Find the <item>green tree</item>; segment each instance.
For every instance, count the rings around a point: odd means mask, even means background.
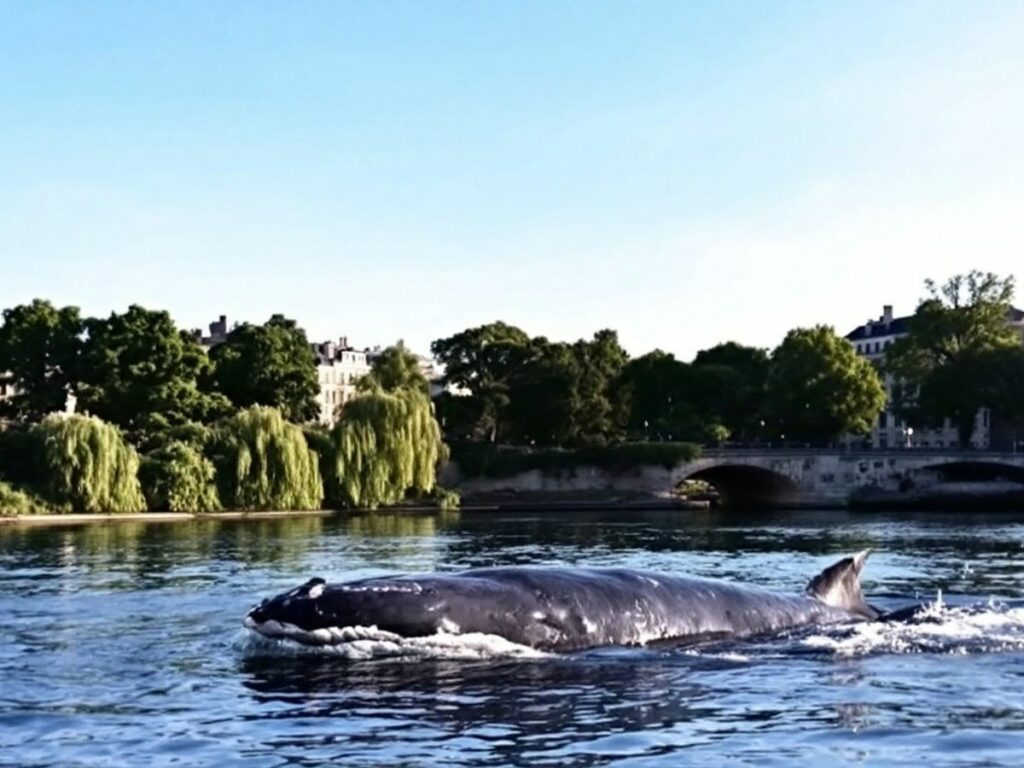
[[[376,388],[386,391],[393,391],[404,388],[415,389],[429,396],[429,382],[421,369],[418,356],[406,349],[401,341],[395,345],[387,347],[372,360],[370,372],[359,380],[357,387],[360,391],[371,391]]]
[[[211,449],[218,472],[218,484],[222,501],[231,508],[253,510],[307,510],[319,508],[324,495],[317,454],[308,444],[301,428],[286,421],[278,410],[272,407],[252,406],[231,416],[219,425],[218,434]]]
[[[205,353],[190,334],[177,328],[167,312],[149,310],[133,304],[124,314],[113,313],[107,319],[89,319],[85,322],[87,337],[83,345],[78,407],[126,430],[133,440],[141,441],[166,428],[191,422],[206,422],[218,418],[229,410],[228,402],[221,396],[203,391],[199,381],[208,374],[210,364]]]
[[[145,502],[137,476],[139,461],[136,451],[124,441],[120,430],[96,417],[52,415],[46,418],[34,429],[42,443],[43,474],[47,479],[46,495],[61,507],[77,512],[98,513],[145,512]]]
[[[579,340],[572,344],[550,342],[543,337],[534,338],[524,347],[517,367],[507,378],[509,403],[507,408],[506,441],[540,445],[561,446],[584,444],[604,444],[622,437],[621,417],[613,397],[613,386],[629,357],[619,344],[615,331],[601,330],[590,340]]]
[[[1014,289],[1013,277],[1001,278],[994,273],[973,272],[955,275],[940,286],[926,280],[927,296],[920,304],[910,321],[907,335],[895,341],[886,352],[885,368],[894,378],[894,408],[909,422],[923,426],[937,426],[949,417],[956,425],[961,446],[969,446],[979,408],[989,406],[992,393],[987,373],[999,358],[989,355],[1021,345],[1019,332],[1009,325]]]
[[[245,323],[233,329],[224,342],[211,349],[210,356],[214,364],[213,378],[219,392],[223,393],[235,406],[242,408],[254,405],[277,407],[289,421],[306,422],[316,419],[319,413],[317,400],[319,385],[314,354],[304,332],[295,322],[280,315],[274,315],[262,326]]]
[[[49,301],[35,299],[31,303],[3,310],[3,323],[0,327],[0,373],[9,372],[17,391],[14,396],[0,403],[0,412],[26,422],[36,422],[49,413],[63,410],[68,393],[75,389],[83,325],[76,307],[55,308]]]
[[[505,442],[547,446],[561,446],[575,442],[579,429],[578,419],[581,408],[579,386],[581,375],[580,361],[573,348],[566,343],[552,343],[542,336],[531,340],[519,366],[507,378],[507,396]]]
[[[845,433],[862,434],[870,430],[877,415],[885,403],[885,391],[878,373],[871,364],[856,353],[852,346],[826,325],[792,330],[772,353],[766,392],[766,402],[772,424],[785,439],[820,444],[830,443]]]
[[[697,382],[693,367],[660,350],[656,350],[631,360],[624,366],[616,384],[615,397],[623,410],[627,437],[632,440],[716,442],[721,436],[720,425],[714,422],[712,414],[700,412],[695,406]]]
[[[423,496],[435,491],[437,466],[448,457],[430,399],[418,387],[401,387],[389,392],[377,389],[361,393],[347,403],[332,434],[335,446],[337,488],[345,505],[362,508],[372,508],[401,501],[411,492]]]
[[[711,420],[724,425],[734,440],[747,441],[763,439],[764,395],[769,369],[769,358],[766,350],[728,342],[698,352],[693,363],[698,393],[696,407],[706,413]]]
[[[476,414],[476,421],[471,424],[459,424],[457,428],[466,430],[474,437],[497,442],[502,436],[504,412],[509,402],[508,379],[523,362],[524,355],[529,354],[529,336],[520,329],[501,322],[494,322],[433,342],[431,349],[434,356],[445,368],[445,381],[463,390],[476,401],[471,408],[465,406],[452,413],[461,415]]]
[[[149,509],[155,511],[194,512],[211,512],[220,510],[221,506],[216,485],[216,473],[213,463],[202,454],[200,450],[190,443],[174,440],[143,457],[139,473],[140,481]]]
[[[577,384],[576,410],[575,417],[576,441],[583,443],[602,443],[621,438],[623,414],[614,400],[614,385],[629,360],[629,356],[619,343],[618,336],[614,330],[606,329],[596,332],[590,341],[581,340],[572,345],[579,373]]]

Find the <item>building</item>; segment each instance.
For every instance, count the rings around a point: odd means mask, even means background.
[[[319,422],[330,427],[336,422],[339,408],[356,394],[357,381],[371,370],[372,352],[365,350],[357,350],[349,345],[347,337],[340,337],[338,341],[311,344],[316,358],[318,380],[320,389],[317,399],[320,409]]]
[[[209,335],[204,335],[201,329],[193,329],[192,334],[196,341],[208,351],[213,347],[226,341],[228,335],[231,329],[229,329],[226,315],[220,315],[217,320],[213,321],[208,325],[209,331]]]
[[[892,448],[897,447],[928,448],[959,448],[959,438],[956,426],[947,418],[941,428],[931,429],[914,428],[904,422],[892,411],[893,377],[887,373],[882,375],[888,401],[885,411],[880,413],[870,434],[864,437],[848,437],[845,442],[850,447]],[[885,305],[881,316],[875,320],[870,320],[847,334],[846,338],[856,351],[879,368],[884,361],[886,351],[896,339],[908,334],[910,316],[894,317],[892,305]],[[988,409],[981,409],[977,415],[971,441],[971,448],[988,449],[991,443],[990,415]],[[1013,308],[1008,319],[1009,324],[1017,329],[1024,344],[1024,311]]]

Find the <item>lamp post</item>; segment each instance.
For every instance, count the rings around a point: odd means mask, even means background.
[[[906,440],[906,448],[912,448],[912,439],[914,431],[912,427],[909,426],[905,428]]]

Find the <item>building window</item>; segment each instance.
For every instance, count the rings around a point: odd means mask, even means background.
[[[888,427],[888,413],[884,411],[879,414],[879,428],[884,429]]]

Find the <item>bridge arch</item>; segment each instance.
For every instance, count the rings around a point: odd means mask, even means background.
[[[800,496],[798,484],[789,477],[779,472],[751,464],[731,463],[725,462],[703,467],[692,467],[677,478],[676,487],[688,480],[696,480],[706,482],[716,490],[723,506],[734,508],[776,508],[792,506]]]

